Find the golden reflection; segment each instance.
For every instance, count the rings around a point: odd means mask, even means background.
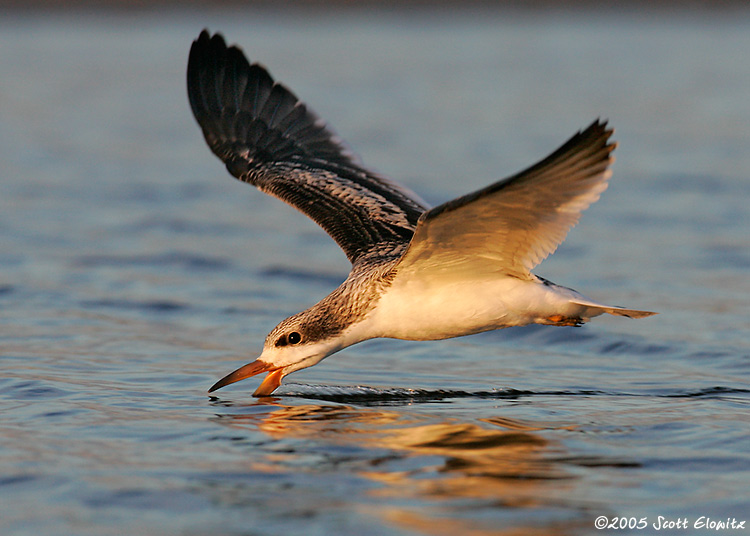
[[[254,407],[267,406],[264,411],[229,416],[221,421],[233,427],[253,426],[275,439],[306,439],[337,445],[359,445],[373,449],[388,449],[394,455],[374,457],[354,469],[359,476],[380,484],[370,493],[375,503],[360,508],[394,526],[427,534],[466,535],[575,534],[570,518],[558,526],[553,520],[532,522],[535,509],[553,509],[558,507],[566,486],[570,486],[572,477],[554,460],[564,458],[561,448],[543,437],[538,431],[553,428],[574,428],[550,423],[528,423],[502,417],[481,419],[474,422],[446,419],[436,423],[434,415],[420,414],[409,408],[356,407],[345,405],[283,405],[274,400],[258,402]],[[527,509],[526,522],[506,527],[488,526],[466,514],[466,500],[483,508]],[[273,466],[290,462],[269,453],[263,461],[256,460],[253,468],[273,471]],[[427,508],[403,508],[403,502],[426,501]],[[517,522],[519,516],[508,515]]]

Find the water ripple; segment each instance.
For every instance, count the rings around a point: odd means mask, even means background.
[[[116,299],[101,299],[99,300],[85,300],[80,302],[83,307],[104,308],[109,308],[121,310],[136,310],[148,312],[164,313],[177,312],[189,309],[188,305],[174,301],[164,300],[146,300],[140,301],[136,300]]]
[[[15,382],[1,389],[0,393],[11,397],[16,400],[56,399],[68,396],[73,393],[53,386],[46,382],[38,380],[26,381]]]
[[[660,395],[661,397],[682,398],[719,398],[723,395],[750,395],[750,389],[725,387],[721,386],[716,386],[714,387],[706,388],[693,391],[689,390],[681,391]]]
[[[423,403],[447,401],[453,399],[468,399],[513,400],[530,397],[638,397],[683,398],[718,398],[729,395],[740,395],[744,397],[750,395],[750,389],[717,386],[695,390],[678,390],[662,392],[621,392],[598,390],[541,390],[537,391],[510,389],[477,390],[473,391],[453,389],[378,388],[366,386],[346,386],[308,385],[291,383],[286,385],[278,392],[278,396],[319,400],[338,403],[351,403],[365,405],[405,405],[415,403]]]
[[[583,390],[545,391],[533,391],[510,389],[499,389],[471,391],[451,389],[376,388],[365,386],[336,386],[306,385],[290,383],[279,394],[283,396],[327,401],[341,403],[357,403],[365,405],[401,405],[415,403],[435,402],[453,399],[469,398],[486,399],[502,399],[511,400],[531,396],[580,396],[613,395],[602,391]]]
[[[230,264],[227,259],[206,256],[202,255],[180,252],[168,252],[168,253],[149,255],[88,255],[79,257],[75,262],[75,266],[85,268],[110,267],[123,267],[127,266],[136,267],[153,267],[176,266],[191,270],[200,270],[213,271],[226,269]]]

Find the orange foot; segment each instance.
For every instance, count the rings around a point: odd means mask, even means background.
[[[580,317],[568,317],[561,315],[553,315],[546,318],[547,323],[551,325],[564,326],[580,326],[584,323]]]

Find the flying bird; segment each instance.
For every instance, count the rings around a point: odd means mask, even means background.
[[[288,89],[274,80],[262,65],[249,63],[238,46],[227,47],[222,36],[203,31],[192,45],[186,72],[190,106],[209,146],[234,177],[288,203],[317,222],[341,248],[353,266],[345,281],[317,304],[280,322],[267,336],[260,357],[219,380],[208,392],[261,373],[268,373],[253,396],[269,396],[288,374],[314,365],[339,350],[368,339],[381,337],[414,340],[437,340],[527,324],[578,326],[603,313],[634,318],[645,317],[656,313],[602,304],[531,273],[532,269],[557,248],[581,214],[607,188],[614,147],[606,121],[597,120],[538,163],[510,177],[433,208],[408,189],[366,168],[333,131]]]

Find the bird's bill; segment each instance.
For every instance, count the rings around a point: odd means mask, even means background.
[[[228,385],[237,382],[264,372],[270,372],[258,388],[252,395],[257,397],[268,396],[279,386],[284,375],[283,369],[260,360],[258,360],[243,366],[216,382],[208,391],[210,393]]]

